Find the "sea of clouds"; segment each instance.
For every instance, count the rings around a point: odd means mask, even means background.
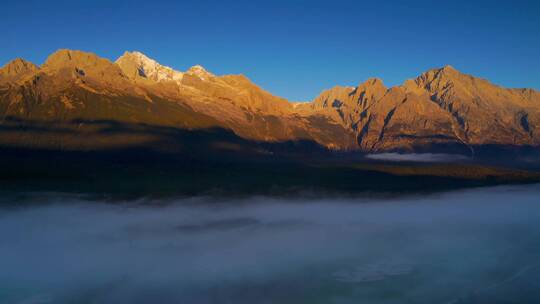
[[[4,194],[0,211],[0,303],[337,303],[384,303],[409,301],[413,303],[489,303],[494,299],[515,299],[515,295],[538,297],[537,286],[540,257],[540,221],[539,186],[516,186],[478,189],[434,195],[382,199],[324,198],[306,201],[257,197],[242,199],[191,198],[160,201],[146,200],[119,202],[98,202],[61,194],[35,194],[25,198],[13,197],[16,206],[10,205],[10,194]]]

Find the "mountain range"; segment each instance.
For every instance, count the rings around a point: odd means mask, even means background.
[[[289,143],[292,148],[309,143],[330,151],[371,153],[390,152],[435,152],[458,153],[475,156],[503,151],[537,150],[540,145],[540,92],[532,89],[507,89],[486,80],[462,73],[451,66],[432,69],[398,86],[386,87],[379,78],[371,78],[355,87],[337,86],[323,92],[311,102],[294,103],[263,90],[243,75],[215,75],[197,64],[184,72],[163,65],[139,52],[126,52],[114,62],[91,53],[62,49],[50,55],[42,66],[16,58],[0,69],[0,146],[7,147],[72,150],[88,150],[148,146],[165,150],[186,148],[182,141],[167,137],[172,131],[193,134],[221,130],[238,141],[233,142],[218,138],[212,142],[213,146],[228,151],[244,149],[248,143],[269,144]],[[254,149],[255,153],[268,153],[263,149]]]

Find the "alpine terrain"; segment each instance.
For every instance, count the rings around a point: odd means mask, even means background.
[[[143,146],[172,151],[186,149],[186,141],[170,134],[178,132],[197,138],[198,132],[217,135],[211,146],[233,152],[249,149],[254,153],[269,153],[270,146],[285,144],[287,150],[301,149],[306,146],[331,151],[373,153],[396,151],[405,152],[435,152],[458,153],[477,157],[503,151],[530,153],[540,145],[540,92],[530,89],[507,89],[459,71],[450,66],[430,70],[395,87],[386,87],[381,79],[371,78],[355,87],[337,86],[323,92],[311,102],[293,103],[263,90],[243,75],[215,75],[197,64],[183,73],[161,64],[139,52],[126,52],[114,62],[86,52],[62,49],[50,55],[43,65],[39,66],[21,59],[15,59],[0,69],[0,146],[12,148],[16,147],[83,151]],[[222,132],[228,138],[235,138],[234,143],[223,140]],[[250,149],[258,145],[266,148]]]

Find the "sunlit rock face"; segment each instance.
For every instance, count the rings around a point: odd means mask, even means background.
[[[337,87],[323,93],[313,101],[310,107],[313,111],[321,113],[340,121],[343,125],[357,133],[360,149],[368,151],[406,150],[413,151],[421,147],[428,147],[435,144],[446,144],[471,148],[476,145],[539,145],[540,137],[534,128],[540,124],[540,93],[530,89],[506,89],[492,84],[488,81],[461,73],[449,65],[442,68],[430,70],[415,79],[405,81],[404,85],[386,89],[378,79],[369,80],[356,88]]]
[[[139,52],[126,52],[114,62],[85,51],[59,50],[50,56],[41,67],[17,58],[0,69],[0,115],[5,118],[27,121],[53,121],[60,124],[80,120],[101,121],[105,120],[157,126],[164,126],[190,130],[216,127],[232,131],[241,138],[259,142],[311,142],[331,150],[374,152],[447,152],[474,155],[478,146],[540,146],[540,136],[537,129],[540,124],[540,93],[531,89],[506,89],[479,78],[464,74],[449,66],[430,70],[400,86],[387,88],[379,78],[371,78],[355,87],[335,87],[323,92],[310,103],[295,104],[274,95],[260,88],[243,75],[216,76],[198,64],[184,72],[165,66]],[[61,134],[55,134],[52,141],[37,134],[22,134],[18,132],[5,136],[10,145],[41,146],[48,142],[64,147],[81,145]],[[98,141],[85,141],[84,145],[90,147]]]
[[[135,51],[133,52],[126,52],[114,62],[120,66],[125,75],[126,75],[132,79],[143,78],[149,79],[156,82],[171,81],[180,83],[184,73],[176,71],[169,67],[161,65],[156,61],[139,52]]]

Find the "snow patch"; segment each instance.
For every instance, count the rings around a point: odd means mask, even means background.
[[[170,67],[162,65],[140,52],[135,51],[130,53],[126,52],[123,57],[128,56],[132,57],[137,65],[141,75],[158,82],[167,81],[173,81],[178,83],[182,80],[184,73],[175,70]]]

